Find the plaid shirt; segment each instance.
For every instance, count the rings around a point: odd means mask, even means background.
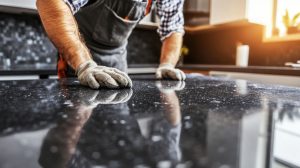
[[[152,3],[156,5],[157,9],[157,16],[159,17],[160,21],[160,25],[158,31],[159,34],[161,38],[161,40],[163,40],[168,37],[173,33],[175,32],[184,33],[184,29],[183,27],[184,23],[183,12],[183,6],[184,0],[156,0],[156,3]],[[75,13],[82,7],[87,4],[89,0],[64,0],[70,7],[73,13]],[[135,0],[138,1],[142,1],[140,0]]]

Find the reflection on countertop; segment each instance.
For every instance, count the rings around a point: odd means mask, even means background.
[[[273,148],[274,141],[279,142],[278,136],[272,136],[277,129],[276,125],[284,122],[291,125],[300,123],[300,88],[258,84],[240,80],[230,80],[218,79],[196,75],[189,75],[185,82],[169,81],[158,81],[151,78],[133,78],[134,87],[130,89],[118,90],[92,90],[79,85],[76,79],[60,80],[11,81],[0,82],[0,151],[6,151],[0,153],[0,168],[27,167],[36,168],[40,167],[51,168],[76,167],[141,168],[148,167],[169,168],[173,167],[180,168],[224,168],[271,167],[274,162],[285,161],[292,165],[298,165],[297,160],[293,159],[286,160],[286,155],[280,155],[282,151]],[[296,153],[297,147],[288,149],[296,151],[286,151]],[[289,127],[282,126],[280,130],[285,130]]]

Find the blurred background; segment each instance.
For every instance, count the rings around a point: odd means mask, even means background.
[[[185,19],[185,31],[184,42],[180,61],[178,65],[187,72],[200,72],[204,74],[213,75],[220,71],[254,74],[282,75],[280,77],[292,76],[292,82],[281,83],[295,85],[294,78],[300,74],[298,60],[300,60],[300,0],[294,0],[186,0],[183,11]],[[17,71],[19,75],[25,75],[21,71],[28,70],[35,74],[48,76],[55,75],[56,59],[57,51],[48,39],[42,27],[35,5],[35,0],[0,0],[0,65],[2,70],[8,69]],[[128,48],[129,73],[153,73],[159,62],[161,42],[156,32],[158,26],[159,20],[155,15],[155,8],[154,11],[150,14],[139,24],[130,37]],[[4,75],[10,72],[6,71],[0,74]],[[220,76],[219,72],[216,76]],[[235,76],[231,74],[230,77]]]
[[[178,66],[187,73],[199,73],[222,78],[245,79],[262,83],[278,84],[296,87],[300,87],[300,0],[186,0],[183,11],[185,19],[185,33],[181,56]],[[35,0],[0,0],[0,80],[11,80],[57,78],[56,71],[57,51],[47,37],[40,21],[35,5]],[[135,29],[129,39],[128,52],[129,74],[153,74],[159,62],[161,43],[157,31],[159,21],[153,10]],[[274,149],[270,158],[274,159],[274,168],[293,167],[300,167],[299,158],[300,154],[298,149],[295,153],[288,153],[300,145],[299,123],[294,125],[275,123]],[[242,93],[247,89],[247,83],[238,81],[237,86]],[[253,119],[247,128],[251,129],[257,120]],[[294,109],[295,115],[299,117],[299,109]],[[243,154],[247,160],[248,153],[246,149]],[[247,135],[242,135],[242,138],[247,139]]]

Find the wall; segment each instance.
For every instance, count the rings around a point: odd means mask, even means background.
[[[56,61],[55,54],[56,56],[56,50],[46,36],[39,20],[38,16],[34,15],[16,15],[10,14],[0,13],[0,65],[4,65],[4,60],[10,59],[11,65],[28,64],[54,64]]]
[[[211,0],[211,13],[210,24],[218,24],[235,21],[239,20],[243,20],[245,19],[254,23],[259,23],[265,25],[272,24],[272,20],[273,0],[219,0]]]
[[[245,19],[247,17],[246,12],[246,0],[211,0],[211,10],[210,24],[218,24],[232,21]]]
[[[210,0],[185,0],[185,5],[184,10],[191,11],[196,11],[209,12],[210,8],[209,10],[210,4]]]
[[[219,29],[214,29],[196,32],[187,32],[184,40],[184,44],[188,47],[190,51],[188,55],[184,58],[184,63],[191,64],[211,64],[234,65],[235,61],[236,44],[239,42],[250,45],[250,50],[249,65],[266,66],[283,66],[285,62],[295,62],[300,59],[300,41],[281,42],[271,43],[266,43],[262,42],[263,37],[264,27],[259,25],[253,24],[246,25],[235,27]]]

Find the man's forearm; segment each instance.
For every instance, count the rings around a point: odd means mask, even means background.
[[[76,69],[82,63],[86,61],[91,59],[89,51],[85,45],[82,41],[76,21],[71,11],[67,5],[61,0],[37,0],[37,5],[38,11],[45,29],[51,41],[52,41],[59,51],[59,52],[72,68]]]
[[[181,48],[183,39],[183,34],[181,33],[173,33],[173,34],[164,40],[163,43],[161,52],[160,63],[162,64],[166,63],[171,64],[175,66],[177,63],[179,59],[180,55]]]

